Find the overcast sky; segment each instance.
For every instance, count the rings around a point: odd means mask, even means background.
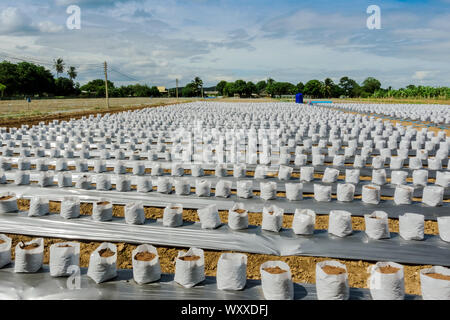
[[[263,0],[2,0],[0,4],[0,60],[6,55],[50,64],[54,58],[62,57],[68,65],[77,66],[79,73],[78,81],[82,84],[90,80],[103,77],[102,62],[106,60],[111,67],[110,78],[117,85],[137,82],[174,87],[176,77],[182,86],[199,75],[207,86],[214,85],[220,80],[233,81],[239,79],[257,81],[271,77],[278,81],[301,82],[329,77],[336,81],[343,76],[348,76],[360,82],[369,76],[377,77],[385,88],[390,85],[397,88],[413,83],[417,85],[450,86],[450,0],[416,1],[363,1],[345,0],[339,1]],[[70,30],[66,27],[67,7],[73,3],[81,8],[81,30]],[[368,30],[366,8],[373,3],[381,8],[381,30]]]

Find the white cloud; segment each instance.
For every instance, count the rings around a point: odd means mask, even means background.
[[[50,21],[45,21],[37,24],[37,28],[38,28],[40,32],[47,33],[51,33],[60,32],[64,30],[64,27],[60,25],[56,25],[56,24]]]
[[[420,80],[425,80],[430,78],[434,73],[435,72],[429,71],[416,71],[412,77],[413,79]]]
[[[12,7],[8,7],[0,11],[0,32],[9,33],[21,32],[29,30],[31,27],[30,20],[25,13],[18,8]]]

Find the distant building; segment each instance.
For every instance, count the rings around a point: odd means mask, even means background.
[[[160,95],[166,95],[166,94],[168,95],[169,93],[167,89],[165,88],[167,87],[161,86],[157,86],[158,91],[162,94]]]
[[[204,95],[207,96],[218,96],[219,92],[217,91],[213,91],[209,90],[211,91],[204,91]]]

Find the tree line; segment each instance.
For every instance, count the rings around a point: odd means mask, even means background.
[[[341,97],[358,98],[366,98],[370,97],[379,98],[450,98],[450,87],[437,87],[409,85],[405,88],[395,89],[381,87],[381,82],[373,77],[368,77],[361,83],[345,76],[336,83],[328,77],[324,81],[316,80],[311,80],[305,83],[300,82],[295,85],[288,82],[278,82],[271,78],[255,83],[251,81],[237,80],[233,82],[221,81],[214,87],[208,88],[203,88],[203,82],[199,77],[195,77],[192,81],[185,86],[178,88],[178,97],[203,97],[203,90],[217,91],[219,96],[225,96],[232,97],[236,95],[243,97],[266,96],[276,97],[301,93],[310,98],[337,98]],[[95,79],[82,86],[75,80],[79,74],[74,66],[66,67],[62,58],[54,60],[55,79],[51,71],[42,66],[27,62],[12,63],[7,61],[0,62],[0,89],[1,97],[13,97],[36,96],[45,97],[58,96],[105,97],[105,81],[101,79]],[[156,86],[151,86],[138,84],[116,87],[112,81],[108,81],[109,97],[158,97],[162,95]],[[172,88],[167,90],[169,96],[176,97],[176,89]],[[64,72],[68,77],[63,77]]]
[[[312,98],[338,98],[342,97],[355,98],[366,98],[370,97],[379,98],[388,98],[392,97],[399,98],[450,98],[450,87],[437,87],[409,85],[405,88],[396,89],[392,89],[392,87],[382,88],[380,81],[372,77],[367,77],[360,85],[355,80],[345,76],[336,83],[331,79],[327,77],[324,81],[316,80],[311,80],[305,83],[300,82],[295,85],[288,82],[278,82],[270,78],[266,81],[260,81],[255,84],[250,81],[238,80],[234,82],[220,81],[216,86],[219,95],[231,97],[237,95],[247,97],[254,95],[267,95],[273,97],[285,95],[293,95],[297,93],[302,93],[306,96]]]
[[[105,97],[105,81],[101,79],[95,79],[82,86],[74,80],[79,76],[76,68],[72,66],[66,67],[62,58],[54,60],[54,68],[56,75],[56,79],[51,71],[42,66],[27,62],[12,63],[7,61],[0,62],[0,91],[1,97],[35,97],[33,96],[46,97],[62,96],[69,97]],[[108,81],[109,96],[114,97],[148,97],[152,96],[157,97],[161,95],[156,86],[150,87],[147,85],[138,84],[116,87],[113,82]],[[60,76],[66,72],[67,77]]]

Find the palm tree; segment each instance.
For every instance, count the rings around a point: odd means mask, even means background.
[[[324,97],[331,97],[332,93],[332,89],[334,84],[332,79],[328,78],[327,77],[324,81],[323,85],[323,89]]]
[[[199,77],[195,77],[193,81],[192,82],[194,85],[196,89],[196,93],[198,97],[201,93],[201,90],[203,86],[203,82]]]
[[[65,66],[64,62],[62,58],[57,58],[59,59],[54,60],[54,67],[56,71],[57,75],[58,78],[60,73],[61,75],[64,72]]]
[[[72,66],[70,66],[67,72],[68,75],[71,80],[74,80],[77,76],[76,68]]]

